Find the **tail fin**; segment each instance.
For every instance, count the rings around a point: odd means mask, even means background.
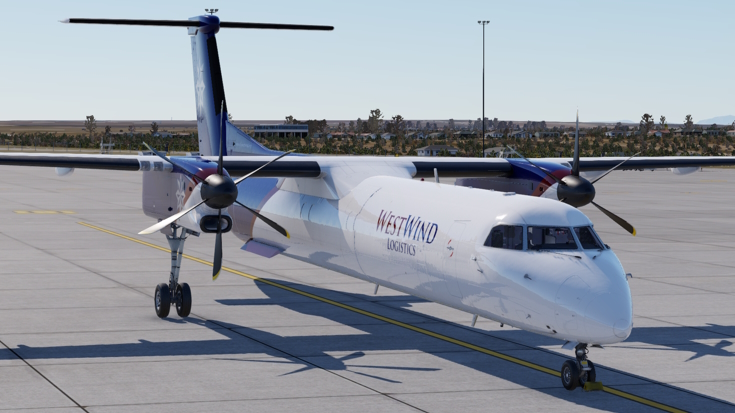
[[[227,110],[216,41],[215,33],[219,31],[219,19],[215,16],[198,16],[189,19],[195,21],[208,20],[206,26],[188,28],[191,41],[194,77],[198,133],[200,154],[209,156],[219,155],[220,141],[221,118],[227,119]],[[226,137],[224,143],[227,148]]]
[[[228,121],[228,113],[215,34],[219,29],[217,16],[197,16],[189,20],[198,20],[207,19],[207,26],[189,28],[192,52],[199,145],[199,152],[206,156],[218,156],[221,146],[225,151],[224,155],[276,155],[282,153],[266,148]],[[214,26],[216,30],[202,30]],[[220,142],[220,132],[222,136],[223,143]]]
[[[200,153],[209,156],[218,156],[221,148],[225,148],[226,154],[234,154],[237,148],[240,153],[269,155],[280,154],[281,152],[269,150],[228,122],[227,109],[215,35],[221,28],[291,30],[330,31],[335,29],[331,26],[238,22],[220,22],[219,18],[211,13],[217,11],[206,9],[210,14],[193,17],[187,20],[106,19],[92,18],[71,18],[61,21],[68,24],[86,24],[152,26],[186,27],[191,38],[194,78],[195,84],[199,143]],[[229,145],[226,138],[229,134],[232,138]]]

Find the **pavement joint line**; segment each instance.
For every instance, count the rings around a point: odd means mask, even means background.
[[[671,324],[676,326],[698,330],[713,334],[717,334],[722,336],[731,338],[735,337],[735,336],[720,332],[710,329],[703,328],[699,326],[690,326],[670,321],[663,320],[655,317],[643,316],[638,316],[636,317],[657,321],[663,323]],[[667,344],[659,344],[665,346]],[[695,345],[694,343],[690,345]]]
[[[654,279],[640,278],[642,279],[651,282],[678,287],[692,289],[700,292],[695,294],[712,294],[733,295],[733,292],[729,292],[715,291],[693,286],[683,285],[678,284],[671,282],[666,282],[659,279]],[[689,295],[694,293],[688,292],[678,294],[665,294],[668,295]],[[660,294],[643,294],[646,295],[662,295]]]
[[[427,411],[422,409],[407,402],[399,399],[387,393],[382,392],[348,377],[342,375],[335,371],[327,369],[317,364],[306,359],[307,356],[298,356],[285,351],[265,342],[249,336],[241,332],[236,328],[232,328],[225,326],[214,320],[207,320],[202,317],[201,318],[206,322],[221,326],[234,333],[262,345],[273,349],[278,352],[285,354],[289,358],[300,361],[306,365],[312,366],[312,368],[318,369],[347,381],[362,388],[370,390],[376,394],[392,400],[421,412],[428,413]],[[228,271],[223,265],[222,269]]]
[[[522,349],[512,351],[529,350],[534,350],[543,352],[552,355],[567,358],[553,350],[542,347],[534,347],[492,334],[494,332],[482,330],[459,323],[452,322],[447,320],[441,319],[429,314],[422,314],[428,319],[436,322],[454,326],[454,327],[480,334],[495,339],[511,343],[523,347]],[[601,368],[612,372],[643,381],[643,383],[626,384],[626,386],[635,386],[652,385],[665,387],[676,391],[685,393],[712,401],[732,406],[732,403],[710,396],[701,394],[682,388],[678,388],[669,383],[663,383],[644,377],[607,366],[597,366]],[[649,317],[640,316],[640,317],[681,326],[682,327],[691,327]],[[390,307],[406,313],[408,310],[404,308]],[[376,304],[386,306],[385,301]],[[616,346],[614,347],[625,348],[629,346]],[[712,332],[711,331],[702,329],[702,331]],[[725,337],[733,337],[726,334]],[[668,346],[666,345],[655,345],[658,346]]]
[[[426,335],[482,353],[553,376],[560,377],[560,372],[546,367],[476,345],[390,318],[383,316],[310,293],[273,281],[254,276],[237,270],[222,266],[222,270],[259,282],[304,296],[344,309],[416,332]],[[607,386],[603,386],[602,391],[632,401],[670,413],[683,413],[687,411]],[[85,222],[78,222],[80,225],[153,248],[163,251],[170,254],[170,249],[166,248],[93,225]],[[211,262],[185,254],[182,254],[184,258],[209,266],[214,266]],[[276,349],[287,354],[283,350]]]
[[[422,412],[426,411],[394,397],[372,388],[366,385],[310,362],[300,357],[249,336],[237,330],[223,325],[214,320],[210,320],[192,313],[189,316],[198,318],[205,322],[209,322],[238,335],[267,347],[271,348],[292,358],[299,360],[303,363],[350,382],[358,386],[369,390],[377,394],[414,409]],[[170,254],[170,249],[130,237],[90,224],[83,222],[76,222],[79,224],[97,230],[166,252]],[[183,257],[208,266],[213,266],[213,264],[195,257],[183,253]],[[98,273],[97,272],[75,263],[79,267],[108,279],[109,278]],[[229,272],[236,271],[223,266],[222,269]],[[116,283],[126,287],[131,288],[115,280],[109,279]],[[273,287],[283,288],[284,286],[274,283]],[[146,296],[152,297],[143,292],[133,289],[134,290]]]
[[[12,353],[28,367],[30,368],[42,378],[56,389],[69,400],[77,406],[80,409],[85,412],[89,412],[86,408],[82,406],[73,398],[42,373],[38,369],[32,365],[15,351],[8,346],[0,339],[0,344]]]

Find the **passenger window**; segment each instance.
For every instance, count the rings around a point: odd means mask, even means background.
[[[577,236],[581,244],[583,249],[597,249],[602,250],[604,248],[594,232],[591,227],[575,227],[574,229]]]
[[[484,245],[489,247],[506,249],[523,250],[523,226],[514,226],[502,225],[494,228],[486,240]]]
[[[560,227],[534,227],[528,226],[528,249],[531,250],[554,249],[567,249],[576,250],[578,247],[575,241],[570,228]]]

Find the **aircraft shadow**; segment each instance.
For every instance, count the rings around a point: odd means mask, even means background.
[[[486,375],[489,382],[498,381],[505,388],[513,388],[499,379],[586,407],[615,412],[625,412],[645,406],[602,393],[568,392],[563,389],[558,378],[419,333],[324,303],[309,301],[282,300],[283,290],[261,283],[255,283],[268,298],[217,300],[220,304],[231,306],[280,306],[303,315],[322,318],[360,331],[360,333],[342,334],[281,336],[264,328],[259,329],[216,320],[205,321],[191,317],[183,322],[200,325],[218,333],[221,339],[153,342],[142,339],[135,343],[34,347],[19,344],[15,351],[26,360],[53,359],[126,358],[176,356],[207,356],[242,363],[245,369],[251,363],[293,364],[293,369],[281,375],[290,375],[316,368],[326,369],[339,374],[355,374],[387,384],[401,384],[411,372],[441,375],[443,362],[430,367],[409,365],[411,357],[406,357],[406,362],[373,364],[361,360],[367,353],[408,351],[428,354]],[[484,331],[434,318],[411,310],[411,305],[425,301],[411,296],[372,296],[339,292],[345,297],[345,304],[357,307],[370,304],[370,311],[377,311],[375,304],[385,304],[384,309],[400,321],[405,316],[412,324],[487,348],[557,369],[567,357],[537,348],[546,345],[559,345],[561,341],[518,330]],[[630,341],[644,343],[643,349],[649,345],[664,346],[671,351],[686,351],[695,353],[689,360],[705,357],[731,357],[735,354],[727,350],[735,338],[735,326],[711,326],[706,328],[672,327],[635,328]],[[598,376],[604,383],[606,377],[621,373],[657,386],[654,393],[657,401],[676,400],[677,408],[710,410],[734,407],[731,403],[641,377],[598,366]],[[318,296],[334,296],[334,291],[296,283],[273,280]],[[0,349],[0,361],[17,359],[9,349]],[[702,344],[694,340],[719,339],[720,343],[713,346]],[[416,318],[426,320],[417,323]]]

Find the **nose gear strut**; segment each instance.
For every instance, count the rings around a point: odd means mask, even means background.
[[[561,380],[564,388],[571,391],[581,386],[585,391],[602,390],[602,383],[596,381],[596,373],[594,364],[586,357],[589,351],[586,343],[580,343],[575,346],[575,359],[565,361],[562,366],[561,371]]]

